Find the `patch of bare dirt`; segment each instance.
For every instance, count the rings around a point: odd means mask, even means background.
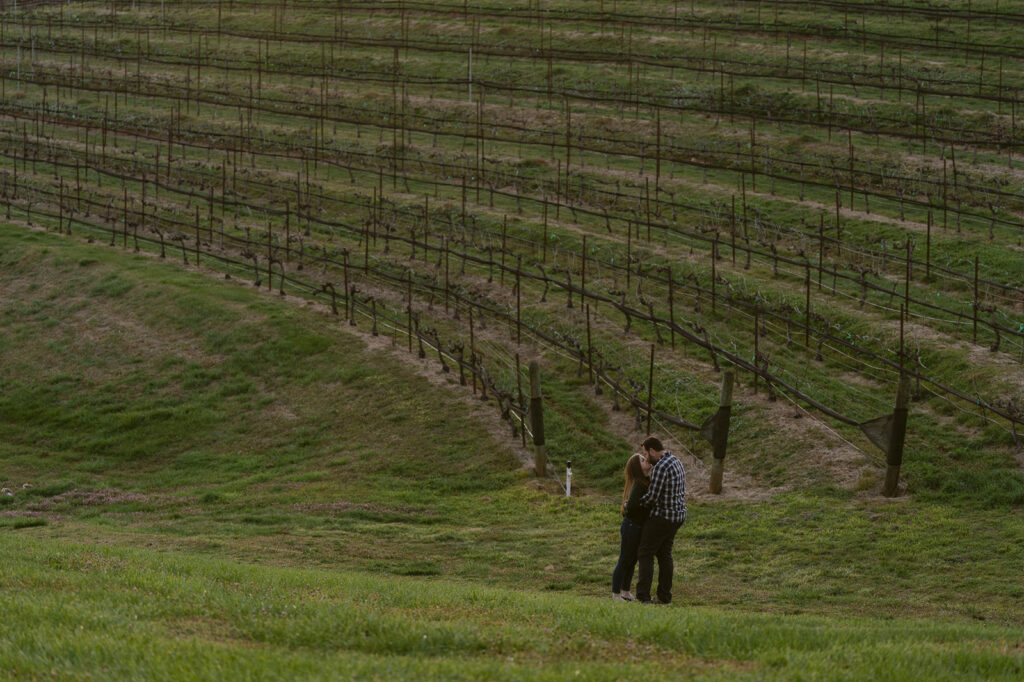
[[[743,400],[749,404],[757,405],[759,409],[758,419],[769,425],[782,441],[798,444],[803,455],[802,465],[808,469],[826,473],[837,486],[848,489],[856,488],[866,475],[879,471],[869,452],[846,440],[824,422],[808,411],[782,397],[773,403],[763,394],[752,396],[748,394]]]
[[[734,404],[756,405],[758,422],[767,425],[779,440],[798,444],[804,454],[802,467],[825,472],[835,485],[849,489],[856,489],[865,478],[873,478],[880,472],[867,453],[845,440],[810,413],[782,399],[772,403],[764,393],[756,395],[737,386],[734,390]],[[767,499],[780,492],[791,490],[786,486],[771,486],[732,467],[730,458],[726,456],[721,495],[710,493],[711,447],[697,433],[689,438],[666,433],[655,428],[655,433],[683,462],[687,475],[687,494],[690,499],[702,501],[754,501]],[[636,429],[634,410],[613,411],[611,400],[597,399],[605,410],[613,431],[638,448],[646,433],[641,429]],[[704,419],[714,409],[709,407]]]
[[[119,348],[130,349],[130,353],[153,357],[173,357],[210,366],[221,360],[200,351],[194,339],[184,334],[176,334],[162,328],[159,335],[135,317],[125,315],[116,305],[93,301],[88,307],[73,314],[67,321],[74,332],[75,343],[100,345],[114,342]]]
[[[953,350],[968,357],[972,365],[993,365],[1011,368],[1015,368],[1011,376],[1017,377],[1019,381],[1018,386],[1024,389],[1024,372],[1020,368],[1020,362],[1006,353],[997,351],[993,352],[986,347],[968,342],[964,340],[952,339],[947,335],[923,325],[912,322],[905,325],[904,331],[907,338],[918,340],[926,340],[945,348]],[[898,334],[898,321],[889,321],[881,324],[888,326],[890,333]]]

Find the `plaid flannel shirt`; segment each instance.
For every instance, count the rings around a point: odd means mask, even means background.
[[[651,515],[659,517],[674,523],[680,523],[686,520],[685,488],[685,472],[680,460],[669,451],[665,451],[653,468],[650,475],[650,485],[647,492],[641,499],[641,504],[651,508]]]

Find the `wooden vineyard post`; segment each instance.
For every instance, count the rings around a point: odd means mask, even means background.
[[[714,494],[720,494],[722,489],[722,478],[727,447],[728,430],[731,412],[731,403],[734,379],[734,374],[733,370],[727,370],[723,375],[719,409],[715,419],[712,434],[713,458],[709,491]]]
[[[883,495],[887,497],[892,497],[896,495],[898,482],[902,460],[908,413],[910,379],[908,375],[901,373],[898,386],[896,402],[887,450],[887,467]]]
[[[529,365],[530,383],[530,419],[534,448],[534,468],[537,476],[544,476],[546,468],[546,449],[543,426],[543,413],[542,398],[538,363],[532,360]]]

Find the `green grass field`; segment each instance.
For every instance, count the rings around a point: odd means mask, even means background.
[[[515,452],[483,427],[461,388],[430,381],[409,364],[366,346],[370,335],[350,332],[329,313],[158,260],[19,227],[0,229],[0,479],[15,495],[0,497],[0,609],[0,676],[10,679],[384,679],[620,679],[649,674],[710,679],[1017,679],[1024,670],[1021,565],[1024,549],[1020,507],[914,499],[893,502],[828,486],[780,494],[756,502],[692,500],[690,519],[677,544],[677,600],[666,608],[613,603],[606,594],[618,547],[615,489],[590,487],[570,500],[522,469]],[[628,455],[630,444],[607,434],[619,457]]]
[[[788,3],[784,0],[417,3],[409,0],[122,0],[7,3],[0,3],[0,489],[0,679],[370,679],[1021,679],[1024,675],[1024,191],[1022,0]],[[676,544],[677,583],[672,607],[644,609],[607,598],[617,551],[622,466],[648,426],[687,464],[690,517]],[[856,424],[891,412],[900,374],[913,377],[909,425],[896,497],[881,496],[886,458]],[[723,495],[708,493],[711,450],[693,428],[717,407],[723,372],[736,371]],[[540,364],[549,467],[536,478],[523,426],[530,361]],[[573,461],[573,497],[564,496],[564,461]]]

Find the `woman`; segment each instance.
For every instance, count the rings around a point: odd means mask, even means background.
[[[612,577],[612,598],[625,601],[635,601],[629,590],[637,560],[637,552],[644,523],[648,516],[648,510],[640,505],[639,501],[648,488],[650,481],[649,477],[652,466],[645,455],[637,453],[632,455],[627,462],[625,469],[625,480],[621,510],[623,518],[620,528],[621,545],[619,558]]]

